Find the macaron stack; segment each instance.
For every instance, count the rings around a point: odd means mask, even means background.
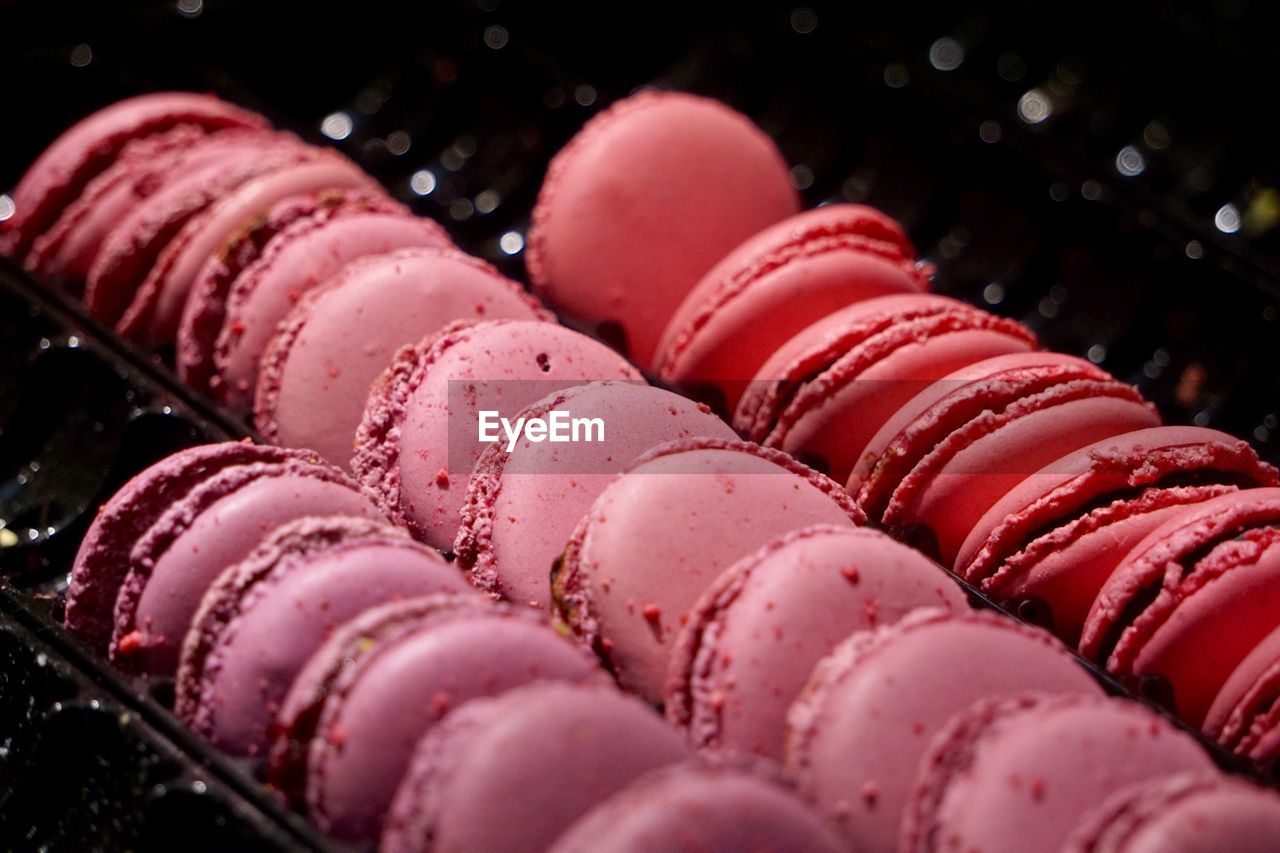
[[[82,287],[88,311],[136,341],[169,350],[184,381],[253,419],[272,447],[235,443],[189,448],[141,472],[102,507],[77,556],[66,601],[66,627],[125,671],[174,683],[174,713],[218,748],[250,759],[264,781],[335,838],[390,850],[696,849],[879,850],[1161,849],[1158,840],[1194,827],[1187,849],[1251,849],[1280,818],[1280,798],[1219,776],[1195,739],[1136,702],[1105,698],[1073,647],[1232,750],[1261,761],[1280,756],[1280,620],[1277,474],[1245,443],[1209,429],[1165,426],[1136,390],[1085,360],[1044,352],[1025,326],[928,291],[931,274],[898,224],[870,207],[840,204],[801,213],[781,153],[746,117],[704,97],[645,91],[601,113],[553,160],[533,214],[527,260],[533,292],[595,339],[557,324],[539,301],[392,200],[346,159],[270,129],[264,119],[207,96],[147,95],[101,111],[65,133],[22,179],[0,249],[41,275]],[[604,423],[599,439],[552,444],[523,433],[485,444],[476,430],[487,410],[519,423],[567,412]],[[972,609],[938,562],[1038,627]],[[685,395],[646,385],[638,365]]]

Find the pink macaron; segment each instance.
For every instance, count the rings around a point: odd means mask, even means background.
[[[32,242],[47,229],[95,176],[110,166],[126,143],[184,125],[210,131],[230,127],[266,128],[267,122],[263,117],[209,95],[183,92],[161,92],[126,99],[98,111],[72,126],[48,147],[22,177],[13,194],[15,214],[0,225],[0,252],[17,259],[23,258]]]
[[[762,231],[724,257],[686,297],[666,327],[653,366],[662,379],[687,387],[696,394],[717,393],[725,402],[725,410],[732,413],[742,395],[775,351],[811,324],[836,311],[869,298],[926,291],[931,270],[916,263],[915,251],[899,225],[881,212],[861,205],[832,205],[801,213]]]
[[[1182,509],[1160,524],[1126,554],[1100,591],[1086,619],[1079,647],[1085,656],[1103,663],[1114,675],[1146,681],[1145,688],[1170,705],[1186,722],[1198,727],[1229,675],[1280,623],[1280,488],[1254,488],[1228,493]]]
[[[667,443],[644,454],[602,492],[579,523],[552,578],[553,598],[560,618],[576,636],[596,649],[625,687],[654,702],[661,702],[667,670],[679,632],[705,589],[729,566],[785,533],[815,524],[854,526],[863,518],[837,484],[781,453],[744,442],[705,438]]]
[[[955,713],[975,701],[1029,690],[1097,696],[1101,690],[1082,666],[1052,636],[990,612],[951,613],[927,608],[874,631],[855,633],[815,667],[807,687],[788,712],[787,769],[800,790],[839,831],[853,849],[873,853],[897,851],[900,822],[931,739]]]
[[[1275,792],[1217,773],[1190,773],[1133,786],[1120,791],[1083,819],[1062,848],[1063,853],[1269,853],[1275,849],[1280,833],[1280,799]]]
[[[228,276],[221,273],[216,257],[207,261],[200,280],[216,279],[211,289],[198,283],[186,307],[192,323],[200,324],[188,336],[179,335],[179,368],[183,366],[185,340],[197,345],[191,348],[212,363],[208,384],[223,403],[238,408],[251,407],[262,358],[278,327],[307,292],[325,282],[352,260],[412,247],[446,248],[452,245],[444,230],[430,219],[409,216],[398,204],[391,208],[385,199],[372,204],[365,192],[358,192],[346,203],[326,203],[284,225],[260,251]],[[217,278],[225,279],[225,285],[217,286]]]
[[[1252,651],[1235,667],[1218,692],[1206,715],[1202,728],[1204,734],[1234,753],[1258,763],[1271,762],[1280,756],[1280,625],[1253,647]]]
[[[423,541],[443,550],[451,547],[457,534],[468,480],[486,444],[480,441],[480,412],[489,411],[510,419],[526,406],[561,388],[603,379],[640,380],[640,374],[616,353],[594,340],[553,323],[528,320],[503,320],[472,324],[455,324],[419,343],[402,349],[371,390],[357,435],[352,467],[357,477],[393,520],[408,527]]]
[[[527,250],[528,273],[536,292],[555,308],[577,318],[613,327],[627,354],[639,365],[649,365],[665,325],[684,297],[718,260],[750,235],[798,211],[798,196],[790,184],[787,166],[773,142],[745,117],[719,102],[682,93],[650,91],[623,100],[591,119],[552,161],[534,209]]]
[[[686,853],[739,853],[743,851],[787,851],[791,853],[836,853],[840,846],[810,809],[762,768],[706,765],[691,762],[652,772],[591,810],[577,822],[549,848],[552,853],[595,853],[604,849],[616,853],[647,853],[651,851],[682,851]]]
[[[1276,470],[1260,460],[1248,443],[1217,431],[1195,427],[1155,427],[1105,439],[1053,461],[998,500],[970,532],[957,556],[955,570],[990,595],[1045,625],[1074,646],[1095,597],[1128,550],[1182,507],[1245,487],[1276,485]]]
[[[130,569],[130,555],[134,546],[171,506],[212,476],[228,468],[252,463],[277,464],[299,456],[296,452],[251,444],[246,441],[198,445],[165,457],[135,476],[117,491],[99,509],[81,543],[73,563],[65,601],[64,626],[101,654],[107,652],[113,630],[115,600]]]
[[[459,320],[548,320],[552,318],[533,298],[486,263],[451,248],[406,248],[356,260],[319,287],[310,290],[280,323],[260,362],[254,422],[263,436],[286,447],[310,447],[337,466],[349,468],[356,435],[372,385],[400,349]]]
[[[602,441],[555,444],[522,440],[511,449],[497,443],[487,448],[474,468],[461,514],[462,523],[454,547],[457,560],[478,587],[495,596],[546,611],[550,607],[550,570],[585,512],[613,478],[646,451],[664,442],[704,436],[732,440],[734,431],[705,407],[671,392],[639,382],[607,381],[585,384],[557,392],[521,411],[521,417],[547,417],[556,410],[576,418],[598,418],[606,428]]]
[[[470,593],[463,577],[437,553],[411,540],[404,531],[370,519],[331,515],[301,518],[278,528],[244,559],[225,568],[207,590],[185,636],[176,682],[175,713],[190,727],[222,750],[238,755],[266,756],[278,708],[295,678],[310,657],[338,626],[370,607],[390,601],[439,593]]]
[[[368,611],[336,633],[312,657],[283,702],[280,720],[293,719],[291,738],[302,741],[294,752],[302,766],[276,766],[274,775],[303,780],[306,812],[324,832],[349,841],[376,840],[396,789],[407,768],[414,746],[432,727],[465,703],[537,681],[606,684],[607,676],[590,653],[553,631],[545,620],[528,611],[500,606],[438,606],[425,613],[422,605],[441,596],[392,603]],[[327,674],[319,679],[307,672],[318,667]],[[480,598],[451,596],[456,601]]]
[[[212,204],[188,220],[166,245],[136,291],[133,301],[116,326],[122,335],[152,343],[172,344],[176,339],[179,322],[192,287],[208,259],[220,253],[242,228],[251,226],[277,203],[289,197],[339,189],[362,189],[374,193],[381,188],[350,160],[326,150],[311,161],[291,164],[259,175],[214,199]]]
[[[688,754],[679,736],[646,705],[611,688],[540,683],[469,703],[435,726],[419,744],[395,798],[379,847],[385,853],[423,853],[427,850],[541,852],[588,811],[646,773],[684,760]]]
[[[1159,425],[1158,413],[1133,388],[1080,359],[1049,353],[1021,353],[976,362],[926,386],[889,418],[866,446],[846,485],[872,520],[938,556],[943,565],[952,566],[966,536],[1000,497],[1045,465],[1077,449],[1110,436]]]
[[[1139,704],[1125,700],[1090,696],[1049,696],[1033,693],[1005,699],[981,701],[955,717],[936,737],[922,763],[917,786],[907,808],[898,849],[915,853],[979,849],[992,853],[1061,849],[1083,814],[1104,804],[1108,797],[1129,786],[1191,772],[1211,773],[1214,765],[1196,740]]]
[[[930,383],[972,364],[999,356],[1028,353],[1037,345],[1034,334],[1017,322],[995,316],[942,296],[914,295],[889,296],[861,302],[823,318],[788,341],[762,367],[738,406],[734,424],[750,437],[803,458],[843,483],[862,457],[864,448],[884,423]]]
[[[176,496],[148,525],[130,551],[125,574],[114,603],[114,627],[108,652],[114,664],[125,671],[171,677],[176,670],[182,643],[206,589],[225,568],[245,557],[275,528],[300,517],[336,514],[380,519],[378,511],[350,478],[309,452],[292,450],[283,461],[253,461],[221,468],[204,477],[181,496]]]
[[[292,134],[258,131],[231,131],[210,136],[196,143],[179,164],[164,175],[163,184],[128,209],[103,238],[87,274],[83,301],[92,316],[111,326],[117,325],[138,298],[138,291],[172,238],[191,220],[217,200],[245,182],[276,169],[311,161],[321,156],[321,150],[304,144]]]
[[[788,533],[726,569],[702,595],[677,642],[668,671],[665,708],[668,719],[687,731],[694,747],[753,753],[777,760],[783,759],[787,711],[803,688],[814,665],[850,634],[897,621],[915,607],[933,606],[963,612],[967,599],[958,586],[923,555],[870,528],[815,526]]]
[[[254,334],[265,338],[309,287],[317,284],[345,261],[340,251],[337,258],[320,246],[305,269],[291,267],[300,274],[291,287],[279,293],[280,303],[274,315],[268,312],[259,317],[230,314],[229,297],[241,285],[241,277],[256,279],[265,257],[275,257],[283,246],[317,230],[323,231],[348,218],[381,222],[394,237],[403,230],[435,245],[448,244],[442,229],[429,220],[411,218],[408,209],[377,191],[362,189],[335,189],[288,197],[236,233],[223,249],[206,259],[189,293],[179,325],[176,342],[175,364],[181,380],[197,390],[219,392],[226,381],[215,362],[219,339],[234,325],[237,340],[248,332],[248,325],[254,325]],[[259,342],[255,355],[253,375],[235,380],[238,396],[245,397],[239,386],[246,383],[250,392],[256,376],[256,357],[260,357],[263,344]],[[387,240],[371,246],[375,253],[399,247]],[[313,264],[321,275],[312,276]]]

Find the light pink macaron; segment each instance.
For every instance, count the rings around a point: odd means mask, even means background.
[[[254,420],[263,437],[287,447],[309,447],[337,466],[349,468],[356,435],[372,385],[402,346],[410,345],[458,320],[548,320],[552,318],[533,298],[486,263],[451,248],[410,248],[355,260],[322,285],[309,291],[281,322],[260,361]]]
[[[720,258],[753,233],[796,212],[799,198],[789,182],[788,167],[772,141],[746,117],[716,101],[682,93],[647,91],[621,101],[591,119],[551,163],[534,210],[526,257],[531,281],[537,294],[568,315],[616,328],[627,352],[637,364],[648,366],[663,329],[682,299]]]
[[[474,469],[462,511],[462,523],[454,547],[457,559],[476,585],[495,596],[543,610],[550,608],[550,571],[583,515],[612,479],[646,451],[663,442],[705,436],[733,440],[735,433],[706,407],[671,392],[639,382],[609,381],[585,384],[557,392],[520,412],[523,417],[546,417],[553,411],[562,411],[566,417],[600,419],[604,440],[559,444],[521,440],[509,451],[498,443],[487,448]]]
[[[667,443],[647,452],[603,491],[580,522],[553,577],[553,595],[558,614],[573,633],[596,649],[626,687],[655,703],[660,701],[675,642],[703,591],[730,565],[787,532],[816,524],[855,526],[863,517],[837,484],[781,453],[744,442],[705,438]]]
[[[640,380],[640,374],[618,354],[592,339],[554,323],[529,320],[500,320],[487,322],[454,324],[399,352],[371,390],[357,435],[352,467],[358,479],[377,500],[392,519],[409,527],[421,540],[441,549],[451,548],[458,531],[467,482],[486,444],[480,440],[480,412],[497,412],[497,417],[514,418],[521,409],[554,391],[595,380],[612,379]]]

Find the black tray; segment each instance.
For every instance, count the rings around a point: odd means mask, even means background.
[[[0,187],[8,186],[62,127],[114,99],[158,87],[209,89],[253,107],[318,142],[325,117],[343,112],[354,128],[336,143],[418,211],[444,221],[461,245],[522,279],[518,242],[550,155],[599,107],[646,84],[719,96],[752,116],[781,143],[809,205],[841,199],[875,204],[903,221],[923,254],[938,266],[937,289],[1029,323],[1049,347],[1095,360],[1155,400],[1168,422],[1211,425],[1251,439],[1266,458],[1280,462],[1276,271],[1280,271],[1277,147],[1257,129],[1255,92],[1273,89],[1279,66],[1262,15],[1235,4],[1154,3],[1046,23],[1034,5],[970,10],[930,21],[920,14],[779,5],[730,14],[714,7],[650,5],[620,30],[600,5],[553,18],[530,5],[366,3],[338,15],[298,3],[184,3],[113,8],[28,3],[0,13],[11,46],[0,57],[10,107],[0,138]],[[176,448],[250,433],[242,420],[185,391],[154,354],[138,351],[87,319],[74,302],[0,261],[0,815],[0,847],[16,849],[338,849],[276,803],[244,764],[226,760],[189,735],[163,705],[167,685],[126,680],[57,626],[70,560],[96,506],[129,476]]]

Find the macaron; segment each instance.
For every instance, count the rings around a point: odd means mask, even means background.
[[[897,222],[871,207],[844,204],[827,206],[795,215],[754,235],[720,260],[685,298],[663,332],[654,366],[660,377],[703,395],[712,389],[724,397],[726,411],[733,412],[741,395],[775,351],[815,322],[840,309],[869,298],[928,291],[931,268],[917,263],[914,248]]]
[[[130,555],[134,546],[170,507],[212,476],[228,468],[254,463],[277,464],[302,456],[295,452],[243,442],[224,442],[188,448],[161,459],[132,478],[109,498],[99,509],[81,542],[73,563],[65,599],[64,626],[96,651],[106,654],[114,626],[114,604],[130,568]]]
[[[652,772],[602,803],[580,818],[549,848],[552,853],[594,853],[605,849],[614,853],[646,853],[660,850],[675,853],[738,853],[745,850],[802,853],[835,853],[841,848],[812,811],[792,793],[772,779],[767,772],[687,763]]]
[[[1104,804],[1108,797],[1132,785],[1190,772],[1210,773],[1214,765],[1195,739],[1137,703],[1115,698],[1024,694],[1017,697],[979,702],[956,716],[932,742],[902,824],[899,851],[981,850],[995,853],[1061,849],[1083,814]]]
[[[133,301],[117,325],[117,330],[125,336],[159,344],[174,344],[186,300],[204,264],[221,251],[244,227],[250,227],[277,203],[289,197],[336,189],[362,189],[372,192],[380,191],[378,185],[354,163],[332,151],[322,149],[321,154],[310,161],[291,164],[258,175],[216,198],[206,209],[191,217],[169,241],[136,291]]]
[[[1277,627],[1253,648],[1228,677],[1212,703],[1202,726],[1204,734],[1235,754],[1259,763],[1272,762],[1280,755],[1280,627]]]
[[[1276,793],[1217,773],[1179,775],[1128,788],[1116,794],[1082,821],[1062,849],[1066,853],[1235,853],[1265,853],[1275,850],[1280,833],[1280,799]]]
[[[356,439],[352,468],[360,481],[394,521],[408,527],[419,539],[441,549],[451,548],[460,525],[460,513],[470,475],[486,444],[479,441],[480,413],[487,410],[508,419],[530,404],[559,389],[600,379],[641,379],[640,374],[619,355],[592,339],[553,323],[528,320],[501,320],[472,324],[456,323],[416,344],[402,348],[371,389]]]
[[[282,167],[315,160],[322,153],[289,134],[261,131],[236,131],[212,135],[194,145],[175,172],[172,168],[163,178],[163,185],[128,208],[126,215],[117,220],[101,242],[87,275],[83,301],[93,317],[111,326],[117,325],[137,298],[138,291],[170,241],[182,230],[186,223],[226,193],[257,176]]]
[[[931,739],[957,711],[978,700],[1034,690],[1060,694],[1101,695],[1100,687],[1059,642],[1042,630],[1025,627],[990,611],[955,613],[924,608],[890,625],[852,635],[814,668],[808,684],[789,712],[786,765],[801,794],[814,804],[853,849],[861,851],[896,851],[901,820]]]
[[[338,626],[370,607],[390,601],[439,593],[469,593],[465,580],[438,553],[413,541],[401,530],[371,519],[331,515],[301,518],[278,528],[245,558],[223,570],[204,594],[184,640],[176,684],[175,713],[193,730],[223,750],[237,755],[266,756],[274,718],[292,682],[309,658]]]
[[[1168,703],[1185,722],[1198,727],[1228,676],[1280,622],[1280,488],[1253,488],[1227,494],[1182,509],[1156,528],[1126,554],[1094,600],[1082,632],[1080,651],[1119,677],[1138,679],[1149,693]]]
[[[306,669],[320,666],[328,672],[318,691],[315,678],[297,679],[283,702],[281,718],[309,720],[311,728],[295,726],[291,735],[307,744],[296,751],[303,765],[284,774],[305,780],[305,811],[322,831],[349,841],[375,841],[415,745],[438,722],[463,704],[537,681],[607,684],[609,679],[593,657],[578,645],[555,633],[545,620],[528,611],[500,606],[451,606],[420,614],[421,599],[377,607],[354,620],[360,629],[344,628],[311,657]],[[296,708],[318,708],[302,714],[290,713]]]
[[[699,438],[662,444],[643,455],[601,493],[578,524],[552,577],[553,600],[559,617],[571,632],[598,652],[622,685],[652,702],[661,702],[668,665],[682,626],[688,621],[699,598],[724,569],[785,533],[816,524],[854,526],[864,519],[839,485],[781,453],[744,442],[712,438]]]
[[[184,124],[128,142],[110,165],[86,184],[80,194],[65,207],[55,221],[33,241],[25,261],[26,267],[39,276],[51,279],[60,278],[81,286],[102,242],[113,227],[140,201],[158,190],[169,177],[179,170],[194,148],[198,148],[209,132],[197,126]],[[235,134],[244,130],[225,130],[217,134]]]
[[[1050,353],[1021,353],[987,359],[960,369],[923,388],[888,419],[863,450],[847,484],[870,519],[934,555],[951,567],[966,537],[993,504],[1030,475],[1060,457],[1104,438],[1159,425],[1158,413],[1132,386],[1118,381],[1084,360]]]
[[[1051,629],[1069,645],[1075,645],[1092,602],[1125,553],[1180,508],[1245,487],[1276,485],[1276,470],[1260,460],[1248,443],[1212,429],[1178,426],[1145,429],[1102,440],[1050,463],[999,499],[970,532],[958,554],[955,571],[996,599]]]
[[[458,561],[478,587],[495,596],[546,611],[550,604],[550,570],[583,515],[612,479],[646,451],[664,442],[703,436],[734,440],[733,430],[706,407],[668,391],[637,382],[603,380],[559,391],[521,411],[521,418],[545,418],[557,410],[575,418],[597,418],[606,426],[603,441],[560,444],[522,440],[508,451],[506,445],[492,444],[481,455],[468,485],[454,550]]]
[[[288,197],[242,229],[219,251],[205,260],[188,296],[178,328],[175,362],[181,380],[200,391],[218,391],[225,380],[219,374],[214,360],[218,340],[228,325],[238,323],[239,338],[248,331],[244,318],[229,319],[228,299],[243,275],[256,277],[264,256],[272,256],[301,235],[323,230],[350,217],[384,223],[392,235],[399,233],[401,224],[409,234],[422,233],[422,240],[437,240],[431,244],[445,244],[442,229],[429,220],[411,218],[408,209],[379,192],[361,189],[335,189]],[[313,277],[310,268],[292,284],[293,293],[280,292],[280,308],[274,316],[264,316],[261,323],[269,328],[265,331],[255,328],[257,334],[267,336],[307,288],[321,281],[345,262],[344,257],[332,258],[323,246],[311,258],[323,275]],[[373,248],[378,252],[398,247],[392,242],[378,241]],[[257,371],[245,379],[251,389]],[[262,355],[260,344],[255,355]]]
[[[538,296],[568,315],[608,327],[602,336],[619,339],[623,350],[639,365],[649,365],[663,329],[683,298],[712,266],[742,241],[762,229],[797,212],[800,202],[789,178],[788,167],[771,139],[744,116],[716,101],[683,93],[646,91],[623,100],[592,118],[551,162],[533,212],[526,253],[529,278]]]
[[[371,387],[399,349],[460,320],[551,320],[538,302],[488,264],[451,248],[406,248],[353,261],[321,286],[309,290],[285,317],[261,357],[254,422],[265,438],[288,447],[310,447],[337,466],[349,468],[357,431]]]
[[[79,121],[55,140],[23,175],[13,193],[14,215],[0,225],[0,252],[15,259],[22,259],[33,241],[48,228],[89,182],[112,163],[119,151],[129,142],[185,124],[209,131],[231,127],[265,128],[269,123],[261,116],[209,95],[184,92],[159,92],[127,99],[108,106]]]
[[[678,734],[642,703],[611,688],[541,682],[466,704],[432,728],[416,748],[411,765],[399,788],[380,842],[383,853],[416,853],[429,850],[541,852],[588,811],[646,773],[683,760],[689,755]]]
[[[381,518],[377,510],[351,479],[310,452],[292,450],[284,461],[252,461],[216,470],[166,506],[142,533],[129,553],[127,569],[115,600],[113,631],[108,651],[114,665],[128,672],[172,677],[177,667],[182,643],[204,593],[223,569],[247,556],[269,532],[285,523],[304,516],[340,515]]]
[[[738,407],[734,424],[745,435],[808,460],[842,483],[846,481],[865,447],[880,427],[928,384],[976,362],[1003,355],[1027,353],[1036,347],[1035,335],[1020,324],[943,297],[918,295],[889,296],[860,302],[821,319],[784,344],[759,371]]]
[[[822,525],[789,532],[729,567],[704,591],[676,643],[666,680],[665,705],[667,719],[688,732],[691,744],[698,748],[751,753],[779,761],[783,760],[787,710],[802,690],[814,665],[850,634],[896,622],[915,607],[934,606],[960,612],[966,610],[966,594],[931,561],[877,530]]]

